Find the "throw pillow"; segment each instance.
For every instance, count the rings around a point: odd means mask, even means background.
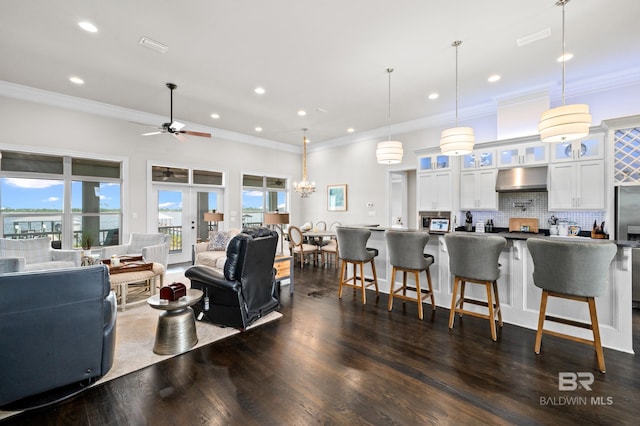
[[[207,251],[225,251],[228,243],[231,237],[230,233],[223,231],[211,231],[209,237],[209,243],[207,247]]]

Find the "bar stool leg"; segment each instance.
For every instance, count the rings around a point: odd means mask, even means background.
[[[499,298],[497,283],[497,281],[493,281],[493,287],[494,295],[496,306],[498,317],[498,323],[499,327],[503,327],[503,325],[501,309]]]
[[[539,355],[540,351],[541,343],[546,310],[548,295],[548,291],[543,289],[541,300],[538,323],[534,352]]]
[[[377,296],[379,296],[379,290],[378,285],[377,274],[375,264],[375,259],[371,259],[371,265],[372,269],[373,279],[376,295]]]
[[[347,273],[347,263],[344,259],[341,262],[341,271],[340,275],[339,292],[338,296],[340,300],[342,297],[343,288],[343,284],[345,281],[345,276]]]
[[[436,310],[435,299],[433,291],[431,276],[430,272],[430,268],[427,268],[426,271],[428,286],[430,293],[430,297],[432,308],[432,310]]]
[[[452,295],[452,299],[450,312],[449,319],[449,328],[453,330],[455,315],[456,307],[457,301],[456,301],[458,290],[460,279],[459,277],[455,276],[454,279],[454,285]]]
[[[418,306],[418,316],[421,321],[423,318],[422,294],[421,292],[419,278],[419,271],[415,270],[414,273],[416,284],[416,295]]]
[[[395,278],[397,271],[395,266],[392,266],[392,271],[390,283],[390,289],[388,305],[388,311],[392,311],[393,304],[394,290]]]
[[[460,298],[459,311],[460,309],[459,316],[462,318],[464,314],[462,311],[464,308],[465,288],[466,283],[465,281],[461,279],[460,289]]]
[[[594,342],[599,370],[603,373],[607,372],[606,371],[603,352],[601,344],[601,340],[598,322],[595,301],[595,297],[588,297],[587,299],[589,306],[590,316],[592,325],[592,329],[594,337]]]
[[[492,340],[495,341],[497,340],[495,321],[494,307],[491,288],[492,286],[491,282],[486,281],[485,285],[487,296],[489,315],[490,327]]]
[[[362,292],[362,303],[366,305],[366,283],[364,273],[364,262],[360,262],[360,277]]]

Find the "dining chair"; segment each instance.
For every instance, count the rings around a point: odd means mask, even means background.
[[[317,262],[318,246],[311,244],[304,243],[303,233],[299,227],[293,225],[288,227],[289,245],[290,252],[294,259],[297,254],[299,256],[301,269],[304,267],[305,255],[312,255],[313,257],[314,265]]]
[[[604,374],[606,370],[596,310],[595,297],[603,295],[608,280],[610,264],[618,251],[616,245],[610,242],[603,243],[564,241],[549,241],[538,238],[529,238],[527,242],[527,247],[532,257],[534,266],[533,275],[534,284],[542,290],[537,331],[534,352],[539,355],[543,333],[594,346],[599,370]],[[590,316],[590,323],[579,322],[546,314],[548,296],[584,302],[588,303]],[[544,328],[544,320],[581,328],[592,330],[593,340],[589,340]]]
[[[321,246],[320,250],[321,254],[321,261],[324,266],[328,265],[330,259],[334,259],[335,263],[335,266],[337,269],[339,257],[339,250],[338,246],[337,239],[330,239],[325,245]]]

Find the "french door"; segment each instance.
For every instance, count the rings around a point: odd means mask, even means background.
[[[207,241],[210,224],[204,221],[204,213],[211,210],[223,211],[223,190],[219,188],[208,188],[186,185],[169,185],[153,184],[153,193],[155,198],[154,209],[150,213],[153,217],[153,221],[148,222],[155,225],[155,229],[149,232],[160,232],[170,235],[170,245],[169,264],[191,262],[193,245],[200,241]]]

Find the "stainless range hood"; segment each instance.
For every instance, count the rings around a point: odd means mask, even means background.
[[[532,192],[547,191],[547,178],[548,170],[547,166],[542,166],[538,167],[531,167],[525,168],[521,167],[508,169],[499,169],[496,182],[496,192]]]

